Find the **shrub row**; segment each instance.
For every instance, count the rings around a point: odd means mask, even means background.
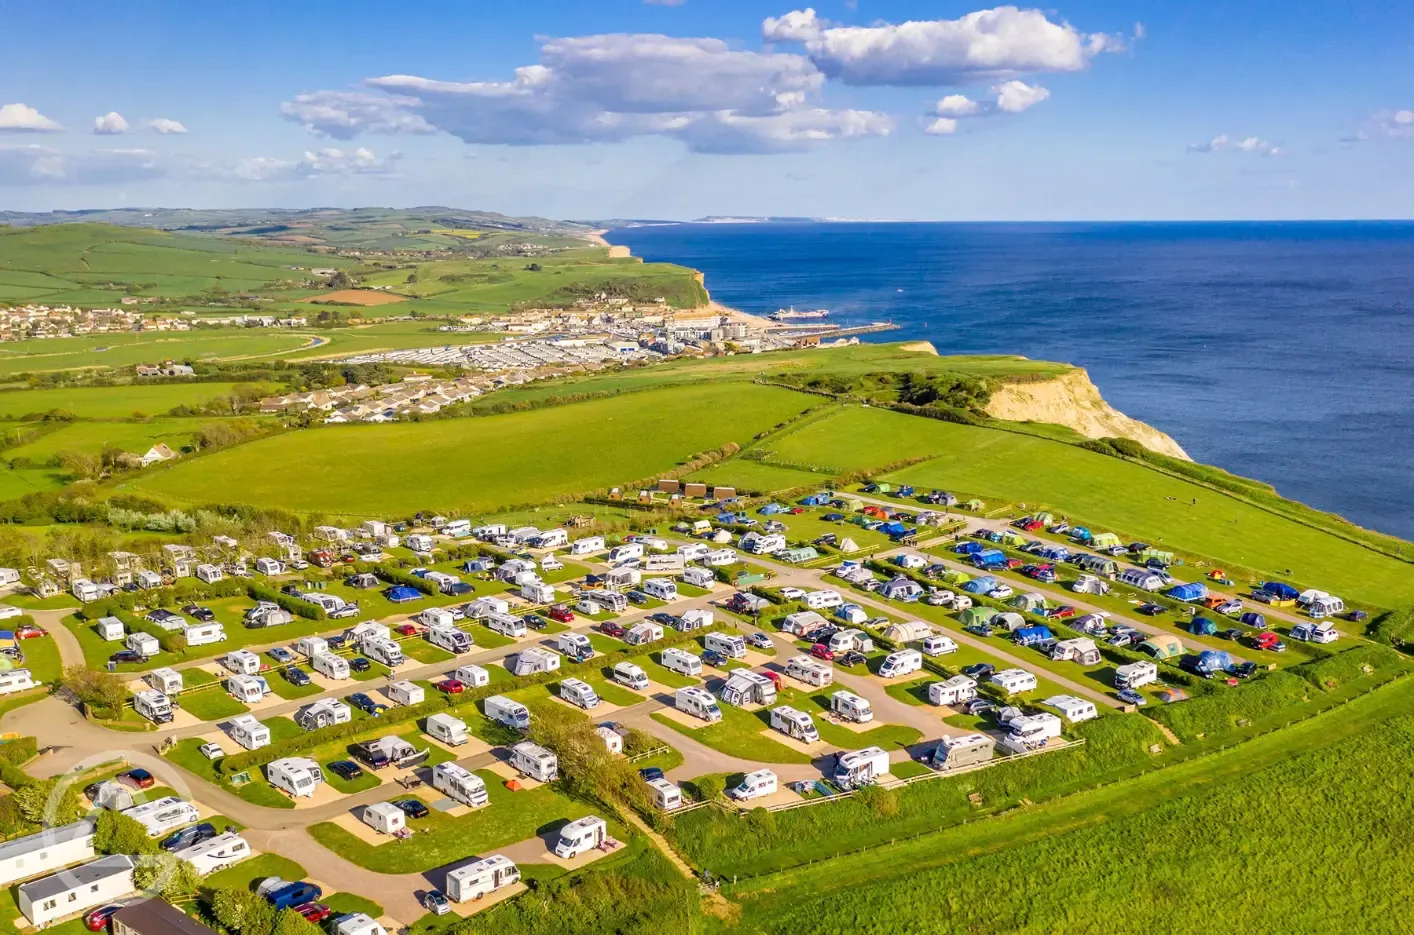
[[[198,600],[237,596],[248,591],[246,581],[236,578],[225,578],[211,585],[193,578],[171,587],[131,592],[120,591],[103,600],[83,605],[75,614],[84,620],[93,621],[105,616],[115,616],[119,611],[132,612],[138,608],[167,607],[178,606]]]
[[[1414,606],[1392,610],[1381,614],[1372,622],[1368,629],[1368,635],[1379,642],[1397,647],[1403,647],[1414,639]]]
[[[1188,740],[1226,732],[1237,728],[1240,721],[1250,721],[1307,700],[1314,689],[1310,682],[1291,671],[1279,671],[1246,682],[1234,688],[1175,704],[1169,704],[1147,712],[1148,716],[1170,728],[1181,739]]]
[[[0,760],[12,766],[17,767],[36,756],[38,751],[38,745],[37,738],[32,736],[25,736],[0,744]]]
[[[316,621],[328,620],[326,611],[318,605],[292,596],[264,585],[251,582],[246,585],[246,593],[254,600],[272,602],[294,615]]]
[[[411,587],[427,595],[435,595],[439,592],[434,585],[424,579],[402,569],[387,563],[380,563],[373,566],[373,572],[379,579],[392,585],[405,586]]]

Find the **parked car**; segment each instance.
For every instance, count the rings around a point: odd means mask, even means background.
[[[826,643],[814,643],[810,650],[810,654],[815,657],[827,661],[833,661],[835,658],[835,654]]]
[[[863,653],[857,650],[850,650],[837,660],[843,665],[847,667],[851,667],[867,662],[867,656]]]
[[[1068,605],[1063,605],[1049,611],[1045,616],[1056,619],[1066,619],[1074,617],[1076,613],[1076,609],[1072,606]]]
[[[1137,691],[1132,689],[1124,689],[1117,693],[1118,699],[1124,703],[1136,706],[1143,706],[1147,704],[1147,699]]]
[[[649,767],[638,770],[642,779],[649,782],[662,779],[664,778],[664,773],[662,769],[658,767]]]
[[[994,632],[991,626],[985,622],[979,622],[966,624],[963,629],[967,632],[982,637],[988,637],[992,636]]]
[[[1232,641],[1239,640],[1244,634],[1243,630],[1236,628],[1230,628],[1220,631],[1217,635],[1221,638]]]
[[[354,657],[349,660],[349,666],[352,672],[368,672],[371,668],[371,662],[367,659],[363,657]]]
[[[1001,584],[988,592],[988,597],[997,600],[1004,600],[1010,597],[1014,594],[1014,590],[1009,585]]]
[[[1239,678],[1244,679],[1249,678],[1257,672],[1259,668],[1258,664],[1254,662],[1249,661],[1241,663],[1234,667],[1233,674]]]
[[[225,755],[223,749],[219,743],[211,742],[202,744],[199,748],[199,753],[208,760],[215,760]]]
[[[147,789],[155,786],[155,778],[151,772],[142,768],[135,768],[118,774],[116,778],[121,783],[135,789]]]
[[[214,612],[208,608],[194,604],[190,604],[183,607],[181,612],[200,622],[213,622],[215,618]]]
[[[1163,613],[1166,609],[1163,605],[1155,603],[1149,602],[1139,605],[1136,609],[1137,611],[1148,616],[1155,616]]]
[[[450,695],[462,693],[465,689],[465,684],[456,679],[445,679],[435,684],[436,688],[443,693]]]
[[[432,890],[423,894],[421,901],[424,908],[429,912],[438,916],[446,914],[451,911],[449,901],[443,893],[437,890]]]
[[[394,632],[403,636],[413,636],[419,633],[420,629],[417,625],[410,622],[406,622],[394,628]]]
[[[22,625],[15,630],[16,639],[26,639],[43,637],[47,635],[47,631],[40,627],[32,625]]]
[[[83,918],[85,927],[91,931],[97,932],[106,929],[112,916],[124,906],[118,905],[107,905],[90,911]]]
[[[994,674],[996,670],[995,665],[988,663],[977,663],[964,667],[960,673],[980,682]]]
[[[275,647],[267,651],[267,655],[277,663],[286,664],[294,661],[296,657],[294,653],[285,647]]]
[[[357,764],[350,760],[337,760],[329,764],[329,770],[340,778],[346,781],[352,781],[360,778],[363,774],[362,768]]]
[[[309,902],[294,907],[294,911],[298,913],[311,923],[317,925],[329,918],[332,913],[331,908],[325,904],[314,902]]]
[[[981,698],[975,698],[966,702],[962,707],[963,712],[970,715],[978,716],[992,710],[995,706],[993,702],[987,699]]]
[[[351,695],[346,699],[350,705],[374,717],[379,717],[383,711],[387,711],[387,705],[379,703],[366,693],[359,692]]]
[[[362,742],[351,745],[351,750],[353,757],[367,767],[376,770],[382,769],[391,764],[391,759],[380,749],[369,742]]]
[[[769,650],[773,648],[773,643],[769,636],[762,632],[753,632],[747,636],[747,641],[751,646],[765,650]]]
[[[639,605],[647,604],[651,598],[648,594],[640,590],[634,589],[627,592],[625,596],[632,603]]]
[[[208,822],[204,822],[199,824],[176,831],[164,838],[159,845],[164,851],[175,851],[190,847],[215,837],[218,833],[214,825]]]
[[[325,637],[329,650],[334,651],[342,650],[346,646],[347,639],[343,634],[336,635]]]
[[[600,624],[599,628],[602,633],[608,636],[616,638],[620,638],[624,635],[626,631],[624,627],[611,621],[607,621]]]
[[[551,619],[563,623],[570,623],[574,621],[575,617],[573,612],[566,606],[562,604],[556,604],[549,607],[548,614]]]
[[[701,655],[702,662],[715,667],[721,668],[726,666],[728,662],[728,658],[722,653],[716,650],[705,650]]]
[[[282,670],[282,675],[292,686],[299,687],[305,687],[312,684],[312,679],[308,673],[296,666],[288,666]]]
[[[540,630],[545,630],[548,626],[548,621],[543,617],[538,614],[528,613],[522,618],[524,623],[531,629]]]
[[[109,657],[109,661],[114,664],[135,663],[144,663],[149,659],[146,655],[131,649],[124,649],[114,653]]]
[[[397,800],[394,804],[403,811],[408,818],[413,819],[419,819],[427,817],[430,813],[430,809],[422,802],[416,799]]]
[[[305,881],[287,883],[264,894],[265,898],[274,905],[277,909],[290,908],[317,900],[322,894],[322,888],[316,884]]]

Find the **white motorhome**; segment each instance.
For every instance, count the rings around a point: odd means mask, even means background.
[[[639,665],[626,661],[615,664],[612,670],[613,677],[616,682],[636,691],[646,691],[649,687],[649,680],[645,671]]]
[[[161,667],[151,671],[144,680],[156,691],[171,695],[181,692],[184,686],[184,681],[181,673],[171,667]]]
[[[271,785],[284,791],[292,797],[307,798],[314,796],[318,786],[326,781],[323,771],[317,762],[308,757],[288,757],[275,760],[266,766],[266,776]]]
[[[231,719],[228,723],[228,732],[232,739],[247,750],[253,750],[258,749],[271,743],[271,734],[269,728],[258,720],[253,714],[242,714]]]
[[[311,659],[317,654],[328,652],[328,642],[324,638],[316,636],[307,636],[299,639],[293,644],[294,651]]]
[[[1067,695],[1056,695],[1044,699],[1043,703],[1058,710],[1064,719],[1072,723],[1077,723],[1099,717],[1095,704],[1089,700]]]
[[[314,671],[332,680],[343,680],[350,677],[350,668],[348,660],[328,652],[318,652],[311,659],[311,665]]]
[[[813,687],[824,687],[833,683],[834,671],[832,665],[805,655],[797,655],[788,660],[786,670],[788,676]]]
[[[683,649],[675,648],[663,649],[660,655],[660,664],[671,671],[690,677],[700,676],[702,671],[702,662],[700,657]]]
[[[923,661],[922,654],[917,650],[907,649],[890,653],[881,664],[878,675],[883,678],[895,678],[905,676],[921,670]]]
[[[22,668],[5,671],[0,671],[0,695],[23,691],[35,687],[40,683],[35,682],[29,669]]]
[[[452,653],[458,655],[469,652],[474,648],[474,641],[471,635],[450,623],[438,623],[428,627],[424,634],[425,640],[431,644]]]
[[[567,631],[558,635],[557,640],[557,648],[559,652],[572,660],[581,661],[588,659],[593,656],[594,650],[587,635],[571,631]]]
[[[861,750],[841,753],[837,756],[832,781],[837,787],[847,790],[875,783],[883,776],[889,773],[890,766],[888,753],[880,747],[872,746]]]
[[[165,724],[171,722],[174,716],[171,703],[167,695],[157,690],[137,691],[133,698],[133,705],[135,712],[156,724]]]
[[[439,763],[432,768],[432,787],[455,801],[474,808],[486,805],[489,800],[485,782],[476,774],[454,762]]]
[[[559,683],[559,697],[563,700],[580,708],[586,710],[594,709],[600,703],[600,699],[591,685],[577,678],[566,678]]]
[[[485,699],[484,704],[485,715],[491,720],[516,729],[524,730],[529,727],[530,719],[530,712],[526,706],[501,695],[494,695]]]
[[[999,742],[1002,746],[1017,753],[1024,753],[1045,747],[1050,738],[1060,738],[1062,730],[1062,722],[1060,718],[1050,713],[1040,713],[1012,718],[1009,725],[1010,732]]]
[[[525,776],[541,782],[551,782],[558,777],[558,760],[555,754],[546,748],[527,741],[512,746],[509,765]]]
[[[331,698],[317,701],[300,709],[297,713],[295,719],[296,724],[306,731],[311,731],[352,721],[352,709],[346,702]]]
[[[721,653],[728,658],[740,659],[745,658],[747,650],[745,638],[738,634],[714,632],[706,634],[704,641],[705,649]]]
[[[391,639],[375,638],[364,641],[362,645],[362,651],[370,658],[385,665],[391,669],[397,667],[405,662],[405,658],[398,644]]]
[[[727,791],[727,795],[739,801],[746,801],[771,795],[778,791],[778,780],[776,774],[767,768],[746,774],[740,784]]]
[[[386,687],[385,694],[393,703],[403,706],[410,706],[420,704],[425,701],[425,691],[423,687],[410,680],[403,679],[393,682]]]
[[[590,816],[572,822],[562,828],[554,852],[560,859],[570,859],[606,843],[608,839],[607,823],[601,818]]]
[[[770,725],[772,729],[803,743],[810,744],[819,741],[818,729],[808,713],[786,705],[781,705],[770,710]]]
[[[977,682],[968,676],[957,675],[940,682],[933,682],[928,685],[928,697],[931,704],[941,706],[957,706],[977,698]]]
[[[675,706],[677,710],[711,723],[721,721],[722,715],[716,699],[710,692],[703,688],[692,686],[679,689],[675,695]]]
[[[697,566],[691,566],[684,569],[681,576],[684,583],[696,587],[711,590],[715,582],[715,577],[709,569]]]
[[[958,645],[952,638],[945,636],[934,635],[923,638],[921,649],[924,654],[931,656],[945,655],[958,651]]]
[[[646,781],[656,807],[664,811],[671,811],[678,808],[682,805],[682,798],[681,789],[670,781],[664,778],[657,778]]]
[[[380,802],[367,805],[361,810],[360,819],[364,824],[372,828],[378,833],[394,835],[406,829],[407,818],[406,814],[402,809],[390,802]]]
[[[500,855],[494,855],[454,869],[446,874],[445,890],[448,898],[456,903],[479,900],[498,890],[517,884],[520,879],[519,869],[510,859]]]
[[[1120,665],[1115,669],[1114,686],[1118,689],[1136,689],[1158,681],[1158,667],[1155,662],[1139,661]]]
[[[123,810],[122,814],[137,821],[143,825],[149,837],[155,837],[173,829],[193,823],[200,819],[200,812],[193,804],[175,796],[166,796],[159,799]]]
[[[1035,690],[1038,684],[1037,678],[1034,674],[1019,668],[1011,668],[995,672],[988,681],[997,686],[1007,695]]]
[[[526,635],[526,626],[521,618],[502,613],[492,613],[485,618],[485,624],[492,631],[513,639],[520,639]]]
[[[995,742],[989,735],[979,733],[962,736],[946,736],[942,738],[931,756],[931,764],[936,771],[950,771],[989,762],[993,757]]]
[[[873,720],[872,708],[868,700],[860,696],[845,690],[840,690],[833,693],[831,697],[831,708],[834,714],[842,719],[856,723],[867,723]]]
[[[258,655],[248,650],[240,649],[226,654],[222,661],[223,665],[231,672],[238,675],[257,675],[261,668],[261,661]]]
[[[191,864],[199,875],[204,876],[238,863],[250,857],[252,853],[249,843],[238,833],[231,831],[174,852],[175,857]]]
[[[482,687],[490,684],[490,672],[482,666],[469,664],[459,667],[452,673],[452,677],[469,688]]]
[[[418,533],[414,533],[407,536],[405,540],[406,546],[412,551],[416,553],[426,554],[432,552],[435,546],[433,538],[430,535]]]
[[[195,647],[223,642],[227,639],[227,635],[222,624],[215,622],[190,625],[183,628],[183,634],[188,646]]]
[[[428,735],[448,746],[459,746],[468,742],[469,738],[466,722],[448,713],[438,712],[427,717],[425,724],[425,730]]]

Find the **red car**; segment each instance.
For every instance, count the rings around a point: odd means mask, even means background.
[[[46,636],[47,632],[42,627],[26,625],[18,628],[15,632],[16,638],[21,639],[37,638]]]
[[[800,515],[806,512],[803,507],[794,507],[787,512],[791,515]]]
[[[553,620],[564,623],[572,622],[575,618],[573,612],[566,606],[562,604],[555,604],[550,607],[548,611],[548,616]]]
[[[123,907],[119,905],[107,905],[91,911],[83,917],[85,926],[91,931],[101,931],[107,928],[109,921],[116,912]]]
[[[1037,531],[1044,528],[1044,524],[1039,521],[1032,520],[1021,525],[1021,528],[1026,531]]]
[[[309,922],[316,925],[322,922],[330,916],[332,912],[330,907],[321,903],[307,903],[294,907],[294,911],[300,914]]]
[[[1004,566],[1009,570],[1014,570],[1021,567],[1024,563],[1022,560],[1015,558],[1007,558]]]
[[[1074,617],[1076,613],[1076,609],[1068,605],[1063,605],[1050,612],[1049,617],[1053,618],[1064,619]]]
[[[449,695],[462,693],[465,689],[465,685],[460,680],[454,679],[444,679],[436,684],[436,688],[440,691]]]
[[[615,623],[606,621],[600,625],[600,631],[606,635],[617,638],[622,637],[626,632],[625,628]]]
[[[400,625],[395,628],[395,632],[403,636],[411,636],[416,635],[419,631],[418,626],[410,622]]]
[[[155,777],[147,769],[136,768],[116,775],[117,780],[121,783],[136,789],[148,789],[155,785]]]
[[[826,643],[817,643],[811,646],[810,652],[812,656],[827,661],[834,661],[835,654]]]

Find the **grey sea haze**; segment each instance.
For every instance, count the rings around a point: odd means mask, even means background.
[[[747,311],[766,314],[782,307],[831,309],[830,321],[849,325],[888,319],[902,327],[869,340],[929,339],[941,353],[1010,353],[1083,365],[1115,408],[1170,433],[1195,459],[1271,483],[1283,494],[1337,513],[1365,526],[1414,540],[1414,222],[1047,224],[853,223],[810,224],[690,224],[616,229],[605,236],[647,260],[678,262],[702,271],[715,300]]]

